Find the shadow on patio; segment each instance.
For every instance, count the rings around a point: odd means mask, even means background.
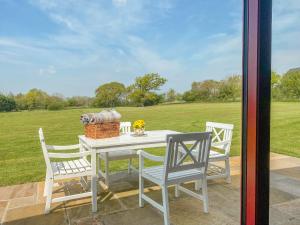
[[[115,181],[112,182],[109,190],[101,185],[101,193],[98,199],[98,213],[92,215],[91,208],[91,199],[87,198],[79,200],[62,203],[53,204],[51,213],[44,216],[43,182],[26,184],[0,188],[0,216],[2,224],[9,225],[45,225],[69,224],[80,225],[86,224],[101,225],[158,225],[163,224],[163,218],[160,212],[148,204],[143,208],[138,207],[138,178],[136,174],[128,176],[125,172],[115,176]],[[239,172],[240,168],[239,157],[231,157],[232,183],[227,185],[223,179],[210,181],[208,186],[209,196],[209,214],[203,213],[203,203],[182,193],[179,198],[175,198],[174,193],[174,188],[169,188],[170,212],[171,221],[173,225],[200,224],[231,224],[229,225],[239,224],[240,198],[240,179]],[[271,154],[271,203],[270,210],[271,224],[300,224],[300,159],[277,154]],[[71,193],[77,193],[81,191],[81,186],[75,181],[69,181],[63,189],[58,186],[55,195],[60,196]],[[161,200],[161,190],[147,182],[146,184],[148,195],[156,200]],[[193,184],[187,184],[191,189]]]

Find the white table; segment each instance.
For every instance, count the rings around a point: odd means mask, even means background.
[[[82,151],[86,150],[91,152],[91,156],[92,178],[91,182],[92,196],[92,211],[95,212],[97,211],[97,184],[98,180],[97,165],[97,154],[99,153],[115,151],[129,149],[127,148],[134,149],[141,149],[157,147],[162,147],[166,146],[166,135],[179,133],[180,132],[169,130],[157,130],[155,131],[147,131],[145,136],[137,137],[132,136],[131,134],[127,134],[117,137],[102,139],[94,139],[88,138],[83,135],[79,135],[79,142]]]

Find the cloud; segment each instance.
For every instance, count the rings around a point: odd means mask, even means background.
[[[113,80],[116,80],[130,85],[135,76],[150,72],[157,72],[169,78],[165,88],[173,87],[180,91],[188,89],[192,81],[207,79],[221,79],[233,73],[241,73],[242,65],[242,9],[240,0],[231,0],[226,3],[233,6],[231,11],[227,13],[214,15],[208,5],[196,1],[188,5],[177,1],[163,0],[159,1],[145,0],[118,0],[104,1],[92,0],[88,1],[82,0],[29,0],[30,4],[51,22],[56,28],[42,35],[22,36],[0,36],[0,63],[11,71],[19,69],[19,74],[25,76],[24,69],[42,80],[41,83],[49,85],[57,92],[58,83],[69,83],[70,93],[80,89],[88,95],[92,95],[96,85]],[[299,64],[300,35],[298,26],[300,5],[300,0],[274,0],[273,25],[273,68],[279,72],[283,72],[289,68]],[[218,29],[207,24],[212,21],[219,21],[223,23],[224,17],[227,21],[225,28]],[[192,11],[195,6],[201,7],[201,15],[196,11]],[[61,90],[65,93],[65,86],[61,84]]]
[[[226,62],[222,62],[222,57],[235,59],[234,52],[231,48],[236,44],[234,37],[224,32],[217,33],[207,38],[207,45],[203,46],[200,40],[190,46],[190,39],[172,43],[168,43],[176,51],[164,52],[164,46],[154,44],[137,31],[141,29],[153,26],[153,18],[167,20],[171,12],[175,9],[174,2],[166,0],[155,3],[149,0],[142,1],[138,0],[125,1],[121,0],[114,0],[111,5],[98,1],[85,1],[79,0],[75,1],[67,0],[63,1],[55,0],[48,1],[44,0],[31,0],[31,4],[40,10],[61,28],[54,33],[50,33],[45,37],[38,39],[10,39],[12,48],[21,54],[20,58],[33,62],[32,69],[43,75],[66,71],[74,76],[80,76],[80,72],[98,77],[85,82],[105,82],[115,79],[128,84],[133,81],[135,76],[150,72],[157,72],[167,77],[169,81],[167,86],[183,90],[188,89],[192,80],[200,80],[209,75],[204,73],[210,68],[212,74],[224,76],[227,71],[216,71],[215,68],[222,68]],[[186,54],[184,49],[190,49],[190,53]],[[43,67],[50,64],[56,67]],[[160,39],[161,33],[156,33]],[[231,63],[232,67],[236,63]],[[200,59],[200,63],[196,61]]]
[[[39,74],[42,75],[51,75],[56,74],[57,71],[56,70],[54,66],[51,65],[45,68],[40,68],[39,70]]]
[[[113,4],[117,7],[121,7],[126,5],[127,4],[127,0],[112,0]]]
[[[289,69],[293,67],[300,67],[300,41],[299,43],[300,35],[299,23],[300,19],[300,0],[274,0],[273,5],[273,14],[272,37],[272,69],[280,73],[284,73]]]
[[[40,51],[40,55],[45,59],[51,59],[50,63],[63,67],[76,67],[85,66],[91,64],[103,63],[107,65],[111,65],[112,69],[116,64],[120,67],[130,67],[128,70],[135,68],[139,71],[164,70],[174,64],[154,50],[139,36],[131,34],[136,27],[147,24],[151,19],[151,10],[144,10],[152,1],[143,1],[135,0],[128,2],[125,0],[114,0],[113,4],[119,6],[129,5],[124,9],[117,9],[105,7],[99,1],[91,1],[87,2],[78,0],[75,5],[73,1],[66,1],[62,2],[57,0],[48,1],[40,0],[32,0],[31,4],[43,11],[54,22],[64,27],[63,32],[48,35],[47,39],[35,40],[31,42],[32,48]],[[171,8],[171,4],[167,1],[163,1],[159,5],[161,12]],[[65,59],[63,63],[51,58],[52,54]],[[24,40],[13,40],[16,45],[24,45]],[[141,41],[133,41],[134,38]],[[42,72],[48,71],[42,68]],[[127,70],[125,69],[120,69],[116,71]],[[30,46],[30,42],[25,45]],[[17,48],[22,46],[13,46]]]

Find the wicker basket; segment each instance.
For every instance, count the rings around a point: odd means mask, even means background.
[[[89,124],[85,125],[85,136],[90,138],[97,139],[101,139],[106,138],[115,137],[120,135],[120,122],[103,122],[105,123]]]

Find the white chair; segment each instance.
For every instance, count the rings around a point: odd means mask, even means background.
[[[169,216],[168,193],[167,187],[171,185],[175,185],[175,196],[179,197],[179,190],[203,201],[204,207],[204,212],[208,213],[208,197],[207,190],[206,173],[211,142],[211,132],[205,132],[201,133],[195,133],[179,134],[167,135],[167,145],[165,157],[154,156],[141,150],[138,151],[139,157],[139,206],[143,207],[145,201],[146,201],[164,213],[164,225],[170,225]],[[144,194],[144,179],[149,180],[158,185],[162,188],[163,205],[159,204]],[[202,180],[202,194],[198,194],[179,185],[182,183],[187,182],[197,180]],[[165,163],[161,166],[155,166],[147,168],[144,168],[144,157],[151,160]],[[198,148],[198,153],[196,156],[192,154],[193,149]],[[179,150],[180,146],[185,152],[180,154]],[[192,144],[191,148],[187,148],[186,144]]]
[[[60,146],[50,145],[46,145],[42,129],[41,127],[39,130],[39,136],[42,149],[44,157],[46,164],[46,177],[45,181],[44,196],[46,197],[45,214],[50,212],[51,203],[59,202],[64,201],[76,199],[85,197],[92,196],[92,192],[86,192],[78,194],[61,197],[55,198],[52,199],[53,185],[55,180],[68,179],[70,178],[81,177],[81,182],[85,181],[85,186],[87,186],[87,180],[84,181],[84,177],[91,176],[91,167],[90,162],[85,157],[91,153],[87,151],[81,151],[74,153],[56,153],[50,151],[58,151],[80,149],[80,145]],[[53,158],[58,159],[64,159],[79,158],[74,160],[62,161],[57,161],[53,162],[51,161]]]
[[[132,165],[132,159],[134,158],[138,158],[138,155],[137,155],[135,150],[127,149],[126,150],[114,151],[107,153],[100,153],[99,156],[99,175],[105,178],[105,185],[109,186],[109,162],[112,161],[123,160],[128,159],[128,173],[130,174],[132,169],[136,170]],[[131,122],[121,122],[120,125],[120,130],[121,134],[130,134],[131,130]],[[101,169],[101,160],[103,160],[105,164],[104,173]]]
[[[231,183],[230,168],[230,150],[232,139],[232,134],[234,126],[233,124],[228,124],[212,122],[206,122],[206,132],[212,132],[212,147],[218,149],[219,151],[210,150],[208,170],[207,180],[221,178],[225,178],[227,183]],[[223,160],[225,164],[225,168],[213,164],[214,162],[218,162]],[[199,191],[201,184],[200,180],[195,183],[195,189]],[[197,154],[194,150],[193,155]],[[212,171],[212,175],[208,174]]]

